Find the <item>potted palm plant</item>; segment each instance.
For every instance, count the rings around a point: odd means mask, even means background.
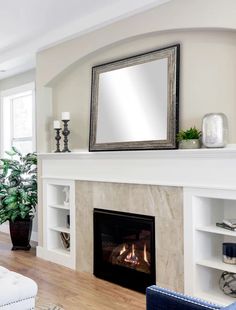
[[[200,148],[201,144],[200,141],[201,135],[201,131],[199,131],[195,126],[193,127],[192,127],[187,130],[181,130],[177,135],[177,140],[179,143],[179,148],[182,149],[196,149]]]
[[[37,157],[35,153],[30,153],[26,155],[22,155],[14,146],[11,151],[6,152],[9,158],[0,159],[0,224],[9,221],[11,239],[13,245],[12,250],[16,250],[21,249],[26,250],[30,250],[30,240],[32,229],[32,220],[34,216],[37,202]]]

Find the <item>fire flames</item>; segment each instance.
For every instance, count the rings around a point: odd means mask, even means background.
[[[149,262],[147,257],[147,253],[146,242],[144,245],[144,250],[143,251],[144,255],[143,258],[145,262],[149,265]]]
[[[124,244],[120,252],[120,256],[121,255],[126,251],[126,245]]]
[[[135,246],[133,243],[130,250],[127,248],[126,244],[123,244],[122,249],[121,249],[119,254],[121,255],[128,251],[127,255],[124,257],[124,261],[129,264],[134,265],[140,265],[140,260],[138,256],[136,254]],[[143,257],[142,257],[145,262],[149,265],[150,265],[147,257],[147,247],[145,242],[143,250]]]
[[[138,258],[135,253],[134,243],[133,245],[132,243],[132,249],[130,253],[129,251],[129,253],[124,260],[125,262],[135,265],[139,265],[140,263]]]

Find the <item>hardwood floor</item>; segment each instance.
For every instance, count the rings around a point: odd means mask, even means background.
[[[38,297],[40,304],[51,303],[60,304],[66,310],[114,310],[122,310],[126,309],[133,310],[145,310],[145,295],[132,291],[110,283],[96,278],[89,274],[73,271],[69,269],[43,260],[36,257],[34,247],[30,252],[18,251],[11,251],[11,244],[8,236],[4,234],[0,233],[0,265],[13,271],[18,272],[35,280],[39,287]]]

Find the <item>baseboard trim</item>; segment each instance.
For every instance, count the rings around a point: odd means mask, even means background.
[[[9,228],[8,224],[7,224],[3,223],[5,224],[0,225],[0,232],[4,233],[9,234]]]
[[[38,242],[38,232],[32,231],[31,240],[35,242]]]
[[[59,252],[55,249],[51,249],[51,250],[44,248],[40,246],[37,246],[36,249],[36,256],[42,259],[61,265],[71,269],[76,270],[76,266],[75,259],[68,251],[68,254],[60,251]]]
[[[0,232],[5,233],[9,235],[10,234],[9,230],[9,226],[8,223],[3,223],[5,224],[0,225]],[[31,240],[35,242],[38,242],[38,232],[32,231]]]

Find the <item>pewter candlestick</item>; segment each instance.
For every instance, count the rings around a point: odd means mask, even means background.
[[[57,153],[61,152],[60,149],[60,141],[61,137],[60,132],[61,128],[55,128],[56,134],[55,138],[56,142],[56,148],[55,153]]]
[[[63,152],[71,152],[68,147],[68,137],[70,133],[70,132],[68,128],[68,124],[69,120],[62,120],[62,121],[64,124],[64,128],[62,132],[62,133],[64,137],[64,147],[62,151]]]

